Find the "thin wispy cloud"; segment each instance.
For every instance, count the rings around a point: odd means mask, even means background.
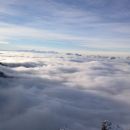
[[[10,44],[8,42],[4,41],[0,41],[0,44]]]
[[[68,42],[65,40],[70,40],[74,42],[76,41],[76,46],[82,46],[82,43],[86,43],[90,45],[94,42],[95,46],[99,45],[99,49],[100,47],[99,42],[106,48],[109,47],[110,51],[112,48],[110,45],[112,44],[121,48],[123,43],[129,48],[129,40],[130,42],[129,35],[130,35],[129,28],[130,23],[129,6],[130,5],[128,0],[119,0],[121,1],[113,0],[115,1],[101,0],[97,1],[83,0],[70,1],[50,0],[46,1],[44,0],[40,0],[36,1],[32,0],[25,1],[15,0],[11,1],[7,0],[8,1],[0,1],[0,17],[1,23],[5,24],[3,29],[3,25],[0,25],[1,29],[0,31],[2,35],[2,37],[6,37],[10,43],[10,39],[15,39],[16,37],[19,39],[27,38],[29,39],[30,37],[35,40],[39,38],[43,40],[54,40],[56,43],[61,41]],[[95,43],[96,39],[100,39],[102,40],[96,42]],[[27,44],[31,46],[31,41]],[[88,38],[93,39],[92,41],[88,40]],[[126,51],[123,49],[127,47],[122,48],[122,51]],[[119,50],[115,48],[115,52]],[[70,44],[74,47],[75,50],[74,44]],[[82,49],[80,47],[76,49]],[[67,44],[68,48],[69,50],[69,46]],[[20,43],[16,43],[19,45]]]

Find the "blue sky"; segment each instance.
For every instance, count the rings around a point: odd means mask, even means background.
[[[4,0],[0,0],[0,49],[40,49],[67,50],[78,51],[76,50],[83,51],[103,51],[112,52],[110,51],[119,52],[130,52],[130,0]]]

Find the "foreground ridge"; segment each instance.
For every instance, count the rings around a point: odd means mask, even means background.
[[[101,130],[124,130],[118,125],[116,125],[111,122],[111,121],[106,120],[104,121],[103,121],[101,126]],[[60,130],[71,130],[69,128],[65,127],[64,128],[60,128]]]
[[[104,121],[103,121],[102,125],[101,130],[124,130],[118,125],[116,125],[111,122],[107,120],[106,120]]]

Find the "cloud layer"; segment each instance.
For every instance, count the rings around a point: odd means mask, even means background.
[[[100,51],[104,49],[110,51],[115,50],[113,51],[118,51],[129,52],[130,48],[130,43],[129,45],[130,39],[129,37],[130,33],[130,6],[129,8],[130,3],[129,0],[99,0],[98,2],[95,0],[92,1],[88,0],[67,0],[63,1],[59,0],[40,0],[36,1],[32,0],[11,0],[13,1],[8,0],[4,1],[0,0],[0,29],[1,27],[0,33],[1,37],[0,38],[0,46],[4,48],[8,47],[5,43],[11,43],[12,48],[16,50],[16,45],[20,47],[26,46],[26,44],[32,46],[36,45],[49,47],[51,46],[54,48],[62,49],[65,47],[61,44],[65,43],[67,49],[72,49],[71,47],[72,45],[74,50],[77,49],[84,50],[84,48],[90,50],[100,50]],[[41,42],[39,42],[40,38]],[[31,43],[35,41],[37,42]],[[60,41],[60,45],[58,44]]]
[[[61,128],[68,127],[72,130],[84,130],[88,129],[92,130],[96,130],[100,129],[100,125],[102,121],[106,119],[111,120],[117,124],[119,124],[126,129],[130,128],[129,122],[130,118],[130,104],[129,100],[130,96],[130,79],[129,81],[130,73],[130,67],[129,58],[110,57],[90,56],[69,53],[65,54],[55,53],[47,53],[15,52],[1,52],[0,55],[0,111],[0,129],[5,130],[44,130],[58,130]],[[2,72],[6,77],[2,76]]]

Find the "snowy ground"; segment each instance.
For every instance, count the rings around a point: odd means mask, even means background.
[[[54,52],[35,53],[27,52],[11,52],[1,51],[0,54],[0,130],[58,130],[61,128],[68,127],[72,130],[99,130],[101,126],[101,122],[106,119],[111,121],[122,126],[125,130],[130,129],[130,57],[119,58],[121,57],[91,56],[83,55],[67,53],[68,54],[62,54]]]

